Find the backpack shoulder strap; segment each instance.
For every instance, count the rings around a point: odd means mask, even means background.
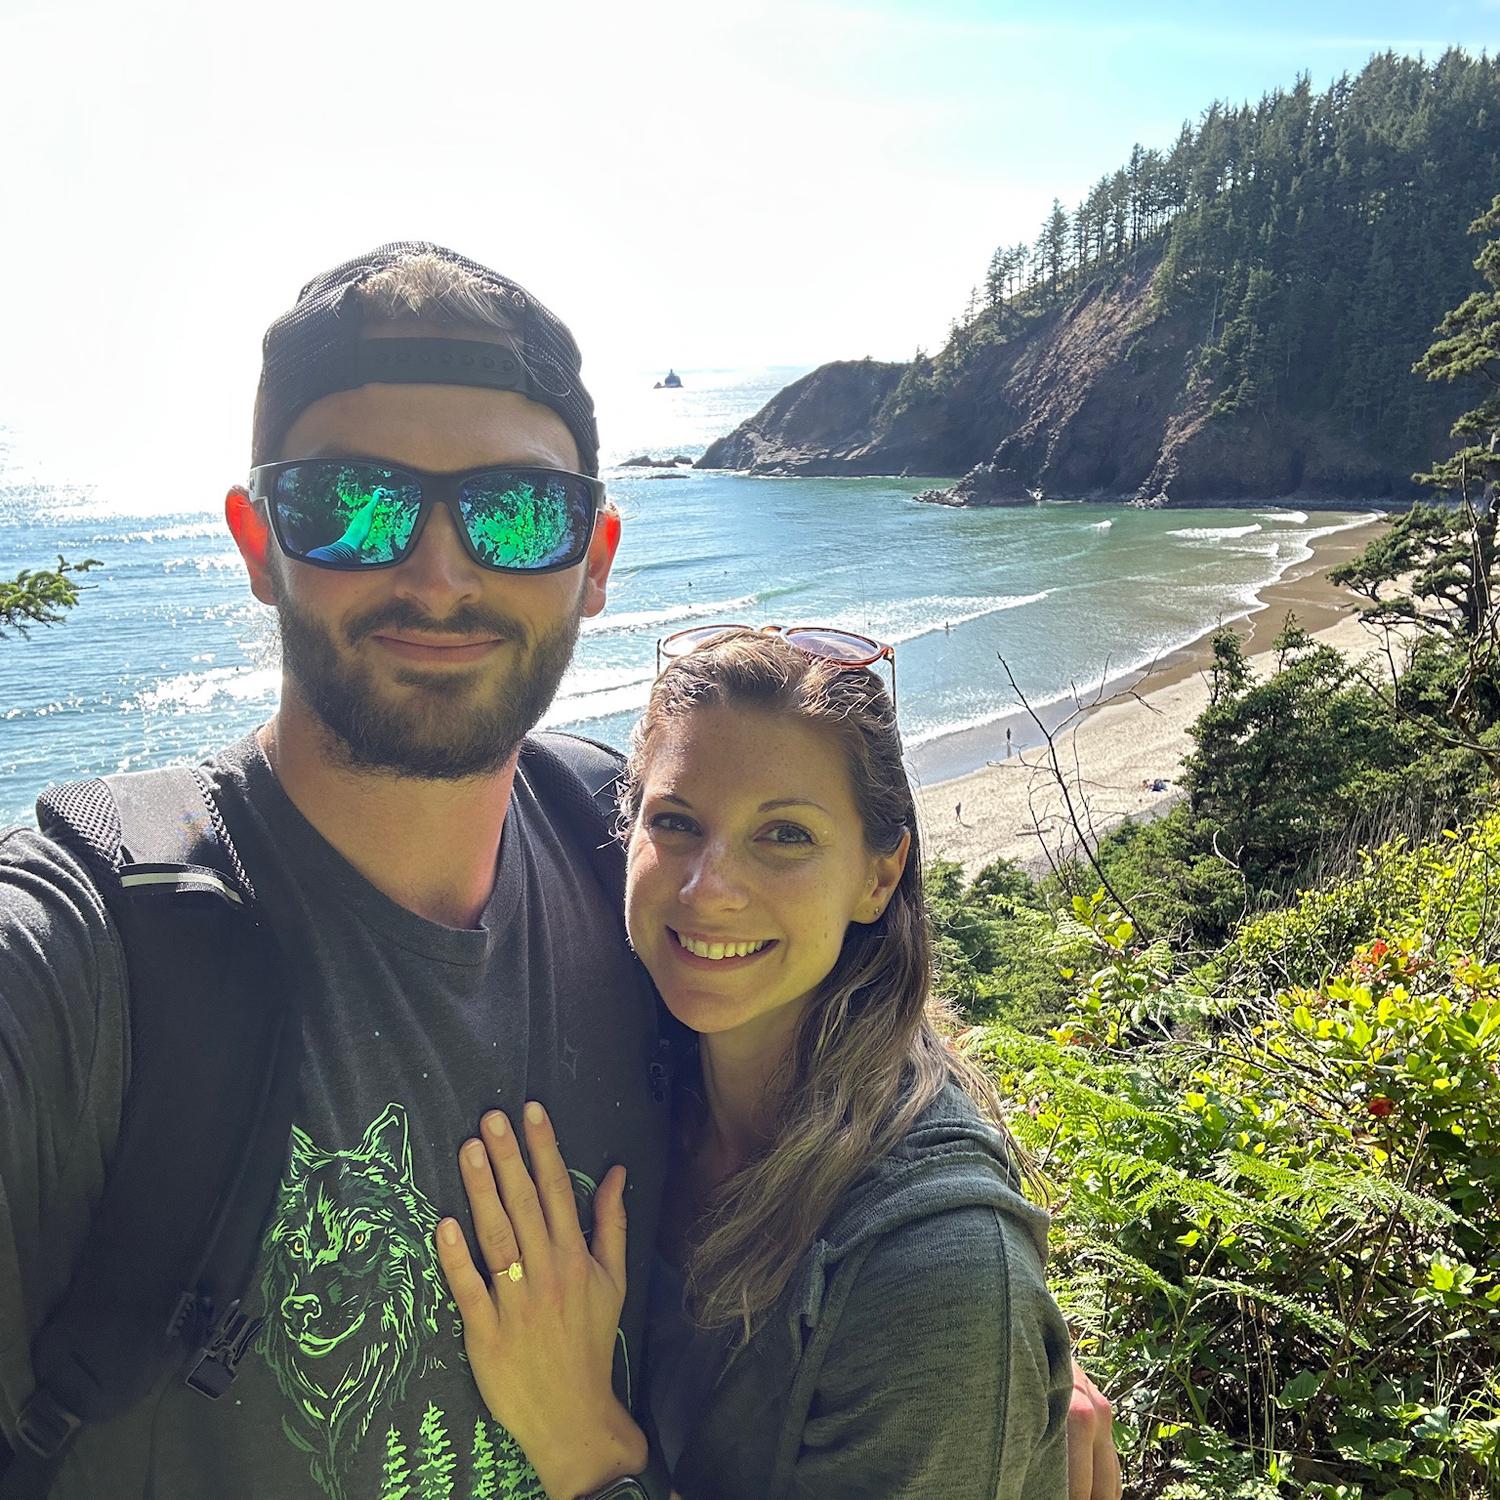
[[[618,829],[618,800],[625,764],[624,756],[613,748],[593,739],[550,730],[523,741],[521,763],[537,792],[571,829],[575,842],[585,851],[598,881],[623,922],[626,868],[625,848]],[[659,1103],[665,1102],[670,1092],[675,1053],[683,1029],[657,1000],[651,1007],[655,1025],[650,1045],[648,1071],[651,1095]],[[654,987],[637,957],[631,958],[640,982],[654,998]]]
[[[541,797],[545,798],[550,809],[560,815],[589,854],[590,864],[604,889],[623,911],[625,868],[624,850],[616,832],[617,799],[625,762],[620,752],[595,740],[551,730],[523,741],[521,764]]]
[[[14,1459],[0,1477],[0,1500],[41,1500],[80,1425],[116,1417],[140,1401],[188,1353],[187,1383],[208,1395],[222,1394],[257,1329],[238,1312],[284,1163],[300,1066],[301,1032],[280,947],[261,920],[254,892],[205,777],[183,767],[58,786],[38,800],[38,824],[85,861],[119,934],[128,976],[131,1065],[116,1151],[67,1291],[32,1342],[36,1390],[22,1411]]]

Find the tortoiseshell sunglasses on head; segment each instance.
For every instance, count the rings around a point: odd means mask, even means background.
[[[715,624],[690,628],[659,639],[656,649],[656,668],[659,676],[663,662],[683,656],[722,637],[738,633],[774,635],[807,655],[830,661],[847,668],[867,668],[884,659],[890,664],[892,704],[896,702],[895,659],[894,647],[866,636],[832,627],[805,625],[788,626],[770,625],[755,627],[739,624]]]

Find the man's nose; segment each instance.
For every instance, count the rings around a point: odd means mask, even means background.
[[[427,519],[417,545],[401,564],[392,570],[398,592],[420,601],[428,613],[441,618],[459,604],[480,596],[483,580],[482,570],[467,553],[454,520],[447,506],[439,505]]]

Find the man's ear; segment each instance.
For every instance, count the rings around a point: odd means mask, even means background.
[[[587,618],[601,613],[606,601],[606,586],[611,567],[619,545],[621,533],[621,519],[617,510],[608,503],[599,511],[587,554],[582,613]]]
[[[247,490],[240,486],[233,486],[227,493],[225,503],[226,522],[246,567],[253,596],[263,604],[274,605],[276,601],[275,581],[271,571],[270,555],[275,544],[267,518],[251,499]]]

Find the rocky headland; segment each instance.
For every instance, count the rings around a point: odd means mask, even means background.
[[[1294,500],[1325,504],[1402,503],[1418,492],[1412,469],[1444,448],[1453,414],[1438,402],[1424,432],[1408,434],[1404,452],[1382,452],[1346,433],[1331,401],[1326,410],[1229,409],[1193,358],[1205,335],[1198,309],[1160,312],[1152,292],[1159,257],[1152,255],[1114,278],[1099,278],[1057,306],[1028,318],[1002,313],[959,331],[936,359],[903,364],[865,360],[828,363],[787,387],[732,432],[712,443],[696,466],[770,475],[964,476],[956,485],[925,489],[918,498],[956,505],[1014,505],[1044,497],[1184,506]]]

